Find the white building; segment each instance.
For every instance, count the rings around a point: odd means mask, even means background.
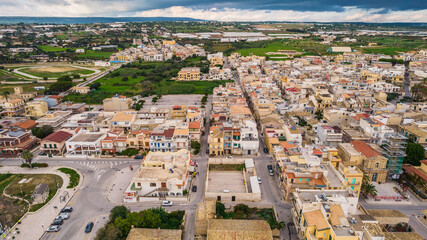
[[[133,178],[124,195],[124,202],[137,202],[139,197],[177,196],[182,196],[184,191],[188,186],[188,172],[190,164],[190,152],[184,149],[177,152],[150,152],[143,161],[140,167]]]
[[[101,154],[101,140],[105,138],[106,133],[82,131],[81,131],[80,132],[65,142],[68,157],[69,156],[76,155],[82,155],[86,156],[95,155]]]

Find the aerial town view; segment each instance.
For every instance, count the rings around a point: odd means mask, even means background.
[[[120,1],[108,0],[20,1],[0,0],[0,240],[286,240],[427,240],[427,2],[418,0],[410,1],[267,0],[261,1],[218,0],[214,1],[164,0],[150,2],[145,0]]]

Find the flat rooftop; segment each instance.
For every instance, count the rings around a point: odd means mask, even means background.
[[[103,136],[105,134],[98,133],[94,134],[82,133],[77,135],[70,140],[70,142],[93,142],[97,140]]]
[[[244,176],[242,172],[240,171],[209,171],[208,178],[208,183],[207,192],[224,192],[224,190],[229,190],[230,192],[239,193],[246,193],[246,188],[244,184]]]

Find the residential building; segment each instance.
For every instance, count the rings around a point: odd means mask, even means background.
[[[44,116],[36,120],[36,123],[40,126],[48,125],[54,127],[52,128],[57,128],[59,127],[71,116],[72,112],[73,111],[48,111]]]
[[[10,157],[21,156],[22,152],[26,150],[31,150],[35,146],[37,142],[37,138],[31,134],[31,131],[21,131],[23,130],[13,131],[1,129],[0,134],[0,156],[5,157]]]
[[[209,151],[209,155],[218,156],[220,156],[224,154],[224,134],[222,130],[217,126],[214,126],[210,128],[210,132],[208,138]]]
[[[175,129],[173,128],[156,128],[151,132],[150,137],[150,151],[157,152],[157,151],[164,152],[172,152],[174,149],[174,142],[173,138]]]
[[[4,104],[3,111],[0,113],[3,115],[10,116],[8,117],[24,114],[25,112],[25,104],[24,100],[20,99],[15,99],[10,101],[9,101]]]
[[[41,101],[30,101],[32,102],[27,102],[25,108],[25,115],[28,116],[37,118],[43,116],[48,110],[48,106],[47,102]]]
[[[200,72],[200,68],[196,67],[193,67],[189,68],[182,68],[178,73],[177,80],[184,81],[196,81],[200,80],[200,76],[201,76]]]
[[[103,100],[103,107],[105,111],[125,111],[131,109],[131,105],[132,103],[131,99],[124,96],[120,96],[116,95],[111,98],[107,98]]]
[[[73,136],[74,135],[69,132],[61,130],[59,130],[49,135],[43,139],[42,139],[40,143],[40,147],[41,153],[45,154],[54,155],[58,154],[61,155],[64,153],[65,147],[65,142]]]
[[[189,183],[188,178],[188,172],[190,165],[190,151],[183,149],[176,152],[149,152],[142,162],[140,167],[135,174],[129,186],[126,190],[124,197],[124,202],[133,202],[138,201],[140,197],[152,197],[181,196],[183,195],[183,191],[187,189]]]
[[[342,140],[343,135],[341,130],[339,127],[335,126],[331,126],[330,124],[324,123],[318,123],[317,132],[319,139],[319,143],[324,146],[332,147],[336,147]]]
[[[85,103],[76,103],[68,102],[64,102],[51,107],[52,110],[57,111],[72,111],[73,114],[76,114],[81,113],[85,111]]]
[[[66,141],[66,145],[67,155],[73,156],[74,155],[81,156],[85,156],[100,155],[102,151],[101,148],[101,140],[105,138],[106,134],[105,133],[95,132],[81,131],[75,135],[71,138]]]

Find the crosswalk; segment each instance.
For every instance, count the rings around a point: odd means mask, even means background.
[[[97,176],[98,181],[103,174],[107,172],[108,168],[109,169],[115,168],[115,167],[124,163],[129,162],[127,161],[95,161],[80,161],[78,160],[74,161],[70,161],[68,160],[63,162],[73,164],[78,164],[90,168]]]

